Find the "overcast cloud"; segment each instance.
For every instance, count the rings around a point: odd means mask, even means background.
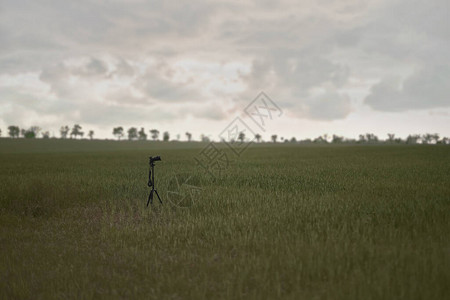
[[[351,115],[394,113],[407,114],[414,111],[428,115],[430,125],[437,114],[447,119],[450,105],[450,27],[449,20],[450,2],[446,0],[419,1],[415,0],[227,1],[76,1],[40,1],[0,0],[0,127],[15,124],[22,126],[39,125],[57,130],[61,125],[79,123],[94,127],[139,126],[148,124],[150,114],[152,125],[171,124],[188,130],[187,120],[195,120],[197,128],[204,122],[230,120],[261,91],[265,91],[284,109],[287,118],[311,120],[310,124],[348,120]],[[436,126],[436,131],[442,130],[442,125]]]

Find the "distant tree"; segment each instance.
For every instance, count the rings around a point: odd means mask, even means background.
[[[163,141],[167,141],[165,142],[169,141],[170,137],[169,132],[165,131],[163,134]]]
[[[191,133],[187,132],[184,134],[186,135],[189,142],[191,141],[192,135]]]
[[[18,126],[9,126],[8,129],[8,133],[11,138],[15,138],[19,137],[20,130]]]
[[[261,141],[261,135],[260,134],[256,134],[255,137],[258,143]]]
[[[436,133],[434,134],[427,133],[427,134],[422,135],[422,143],[425,144],[438,143],[439,139],[439,134]]]
[[[90,130],[88,134],[88,135],[90,139],[91,140],[92,140],[94,135],[94,131],[92,130]]]
[[[414,135],[408,135],[408,137],[406,139],[406,143],[409,144],[417,144],[420,138],[420,135],[416,135],[418,134]]]
[[[41,130],[41,128],[37,126],[31,126],[29,129],[30,132],[31,130],[33,133],[34,131],[36,138]]]
[[[332,143],[342,143],[344,141],[344,137],[333,134],[332,139]]]
[[[25,131],[24,137],[28,139],[33,138],[37,137],[36,136],[36,134],[32,131],[27,131],[29,130]]]
[[[46,131],[41,133],[42,134],[42,138],[47,139],[48,139],[50,135],[49,131]]]
[[[439,138],[440,138],[439,134],[436,133],[431,135],[432,136],[432,140],[435,141],[433,142],[437,144],[439,142]]]
[[[60,134],[62,139],[66,139],[69,132],[70,131],[69,126],[65,125],[67,126],[61,126],[60,130]]]
[[[422,143],[425,144],[430,144],[433,139],[432,134],[427,133],[427,134],[422,135]]]
[[[123,136],[124,134],[123,131],[124,131],[123,127],[120,126],[120,127],[113,128],[113,135],[117,137],[119,141]]]
[[[448,137],[444,137],[441,139],[441,143],[444,144],[449,144],[450,143],[450,139]]]
[[[367,142],[371,143],[375,143],[378,142],[378,137],[372,133],[368,133],[367,132],[366,137]]]
[[[388,142],[393,143],[395,140],[395,134],[391,133],[386,134],[388,135]]]
[[[129,128],[127,132],[128,134],[128,138],[129,140],[133,140],[138,138],[138,133],[137,128],[133,127],[132,127],[130,128]]]
[[[85,133],[81,131],[82,127],[78,124],[75,124],[70,134],[70,135],[72,139],[72,135],[73,137],[74,135],[76,140],[77,136],[81,136],[81,138],[84,134]]]
[[[276,135],[272,135],[271,138],[274,144],[275,143],[277,142],[277,137],[279,137],[275,134]]]
[[[295,137],[292,137],[290,140],[291,143],[297,143],[297,141]]]
[[[151,136],[154,141],[156,141],[158,139],[159,135],[159,131],[155,129],[151,129],[153,130],[150,130]]]
[[[33,126],[24,132],[24,137],[27,138],[36,138],[41,129],[37,126]]]
[[[180,139],[180,134],[178,134],[176,136],[178,142]]]
[[[203,134],[201,134],[200,138],[202,142],[210,142],[210,141],[209,137]]]
[[[20,129],[20,135],[23,137],[25,137],[26,130],[24,129]]]
[[[316,138],[312,141],[315,143],[327,143],[327,141],[324,136],[320,136]]]
[[[238,136],[238,140],[242,141],[240,142],[243,143],[245,138],[245,133],[244,132],[240,132]]]
[[[2,134],[2,130],[0,128],[0,138]]]
[[[360,134],[359,137],[359,138],[358,142],[361,143],[365,143],[366,142],[366,138],[365,135]]]
[[[144,129],[143,126],[139,132],[138,131],[139,140],[147,140],[147,134],[146,134]]]

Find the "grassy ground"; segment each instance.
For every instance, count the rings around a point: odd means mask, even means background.
[[[450,146],[323,146],[257,145],[249,148],[239,159],[235,159],[220,178],[212,180],[195,166],[193,159],[204,145],[197,143],[169,143],[97,141],[23,140],[0,139],[0,298],[39,299],[61,298],[256,299],[445,299],[450,293]],[[201,191],[183,207],[174,206],[167,200],[171,179],[177,173],[190,173]],[[163,160],[157,164],[158,189],[165,203],[146,209],[148,155],[160,154]]]

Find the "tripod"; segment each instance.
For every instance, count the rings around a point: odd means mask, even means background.
[[[162,201],[155,187],[154,172],[155,161],[160,160],[160,157],[158,156],[154,158],[150,157],[150,164],[149,177],[148,186],[152,188],[148,198],[147,206],[148,208],[149,203],[152,204],[153,204],[153,194],[155,193],[158,198],[160,203],[162,204]]]

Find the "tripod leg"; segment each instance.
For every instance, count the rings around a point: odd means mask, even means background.
[[[149,203],[152,204],[153,200],[153,190],[154,192],[153,188],[150,193],[148,199],[147,206],[148,208]]]
[[[158,198],[160,203],[162,204],[162,201],[156,189],[155,192]]]

